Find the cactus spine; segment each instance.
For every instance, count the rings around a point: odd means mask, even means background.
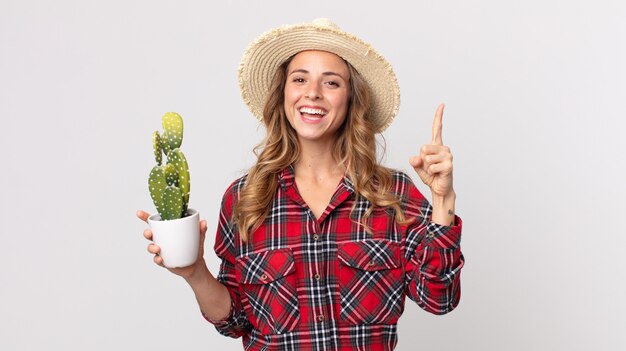
[[[188,206],[190,191],[190,181],[188,165],[185,157],[180,148],[183,136],[183,124],[182,117],[178,114],[174,112],[168,112],[162,118],[162,123],[164,131],[162,135],[155,131],[153,134],[153,144],[154,154],[157,165],[152,168],[149,178],[149,189],[154,203],[160,215],[162,220],[170,220],[184,217],[186,213]],[[167,158],[166,165],[162,165],[162,157],[163,153]]]

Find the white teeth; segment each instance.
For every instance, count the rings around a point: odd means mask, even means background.
[[[305,107],[304,107],[299,110],[302,113],[313,114],[322,115],[322,116],[326,114],[326,112],[325,111],[321,109],[317,109]]]

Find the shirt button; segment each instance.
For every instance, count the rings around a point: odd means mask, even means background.
[[[318,282],[321,278],[320,274],[316,273],[314,277]]]
[[[323,320],[324,322],[324,316],[323,315],[319,315],[318,317],[318,321],[322,322]]]
[[[374,260],[372,260],[369,262],[369,266],[374,266],[376,264]]]
[[[434,237],[434,233],[433,232],[429,232],[426,236],[428,239],[429,237],[429,239]]]
[[[315,241],[319,240],[319,235],[318,234],[314,234],[313,237],[313,238]]]
[[[262,274],[261,278],[260,276],[261,280],[265,281],[266,279],[267,281],[267,275],[266,274]]]

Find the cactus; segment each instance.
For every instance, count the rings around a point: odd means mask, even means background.
[[[174,112],[168,112],[162,118],[162,124],[165,131],[160,135],[157,130],[153,134],[153,144],[154,154],[157,165],[152,168],[149,178],[149,188],[152,199],[162,220],[170,220],[184,217],[187,211],[188,207],[190,191],[190,181],[188,164],[184,155],[180,149],[182,143],[183,131],[183,124],[182,117],[178,114]],[[166,165],[162,165],[162,156],[164,153],[167,158]]]
[[[153,134],[153,143],[154,153],[157,163],[158,166],[160,166],[162,162],[162,156],[161,139],[159,134],[156,130]]]

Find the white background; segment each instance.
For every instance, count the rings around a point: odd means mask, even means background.
[[[241,100],[235,74],[246,45],[268,28],[326,17],[372,44],[394,65],[402,91],[400,114],[386,133],[387,165],[412,172],[406,160],[430,139],[433,114],[439,102],[445,102],[443,139],[455,156],[455,189],[458,195],[457,210],[465,222],[462,244],[467,263],[462,273],[461,306],[444,317],[431,316],[409,301],[399,324],[399,350],[617,350],[626,348],[624,329],[626,325],[623,201],[626,195],[624,121],[626,114],[626,4],[622,1],[382,1],[248,2],[170,1],[0,1],[0,350],[240,350],[242,342],[221,336],[201,318],[192,291],[183,280],[153,264],[141,232],[147,227],[133,214],[139,208],[154,212],[146,184],[153,162],[151,136],[165,111],[178,111],[185,120],[184,150],[190,164],[192,184],[191,203],[209,223],[206,260],[215,273],[219,264],[212,250],[219,205],[224,189],[253,163],[252,149],[264,133]]]

